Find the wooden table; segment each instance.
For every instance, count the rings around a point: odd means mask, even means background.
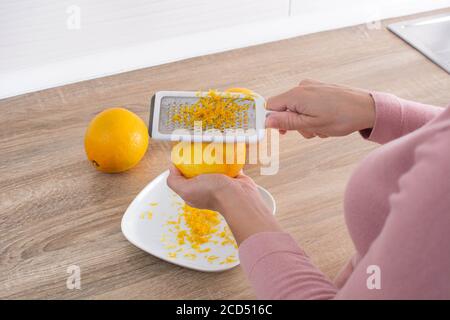
[[[122,174],[104,174],[95,170],[85,158],[83,139],[86,126],[95,114],[108,107],[125,106],[147,121],[149,114],[149,100],[154,91],[166,89],[189,90],[239,86],[251,88],[267,97],[295,86],[301,79],[308,78],[391,92],[403,97],[437,105],[446,105],[450,100],[450,76],[385,29],[370,29],[362,25],[188,60],[83,82],[11,98],[0,100],[0,298],[51,298],[199,299],[242,299],[255,297],[240,267],[225,272],[212,274],[191,271],[160,260],[136,248],[125,239],[120,230],[121,217],[130,202],[147,183],[168,167],[170,148],[168,143],[152,141],[144,159],[135,169]],[[344,223],[342,201],[346,183],[353,169],[376,145],[362,140],[357,134],[342,138],[304,140],[294,132],[280,139],[280,172],[274,176],[260,176],[258,167],[252,167],[246,172],[274,195],[278,206],[278,218],[282,226],[295,237],[317,265],[330,277],[334,277],[354,251]],[[71,264],[81,267],[81,290],[66,289],[67,269]]]

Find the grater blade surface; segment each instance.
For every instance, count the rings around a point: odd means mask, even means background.
[[[172,96],[166,96],[161,99],[160,105],[159,122],[159,132],[163,134],[170,134],[178,129],[184,129],[193,134],[194,132],[194,126],[185,126],[172,120],[175,115],[180,113],[182,107],[191,106],[195,104],[199,101],[200,97]],[[242,98],[237,101],[249,107],[245,110],[239,111],[236,115],[237,119],[242,119],[246,116],[247,121],[237,121],[234,127],[224,128],[215,128],[212,126],[207,126],[203,127],[203,130],[214,129],[218,130],[222,132],[226,132],[226,130],[239,129],[247,130],[248,129],[256,129],[256,114],[255,101],[248,98]]]

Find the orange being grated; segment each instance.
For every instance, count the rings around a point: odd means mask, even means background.
[[[239,125],[243,128],[248,125],[248,111],[254,100],[251,95],[240,96],[232,93],[220,93],[215,90],[209,90],[205,96],[201,96],[201,93],[198,94],[199,98],[194,104],[185,104],[178,106],[177,112],[173,114],[170,120],[175,124],[184,128],[193,128],[196,121],[201,121],[202,129],[217,129],[222,130],[231,128],[235,128]]]

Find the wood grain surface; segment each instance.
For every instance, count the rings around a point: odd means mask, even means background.
[[[19,96],[0,101],[0,298],[93,299],[246,299],[255,297],[240,267],[221,273],[202,273],[182,268],[160,260],[136,248],[125,239],[120,230],[120,220],[129,203],[146,184],[168,167],[170,152],[170,144],[151,140],[147,155],[137,167],[123,174],[104,174],[95,170],[86,159],[83,146],[84,131],[91,118],[106,107],[119,106],[127,107],[147,121],[149,114],[149,99],[156,90],[222,89],[238,86],[250,88],[267,97],[285,91],[305,77],[394,93],[405,98],[443,106],[450,101],[450,76],[385,29],[385,25],[395,19],[383,23],[380,30],[359,26],[304,36],[288,40],[206,56]],[[358,162],[377,146],[360,138],[358,134],[340,138],[305,140],[295,133],[289,133],[280,140],[280,170],[276,176],[260,176],[258,166],[250,166],[246,172],[275,196],[278,208],[277,215],[282,226],[291,233],[321,270],[332,279],[354,252],[343,218],[342,200],[347,180]],[[71,264],[81,267],[81,290],[66,289],[67,269]],[[434,13],[450,12],[447,8]]]

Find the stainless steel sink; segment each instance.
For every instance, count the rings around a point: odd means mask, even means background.
[[[387,28],[415,48],[449,73],[450,73],[450,13],[413,20],[396,23],[389,25]]]

